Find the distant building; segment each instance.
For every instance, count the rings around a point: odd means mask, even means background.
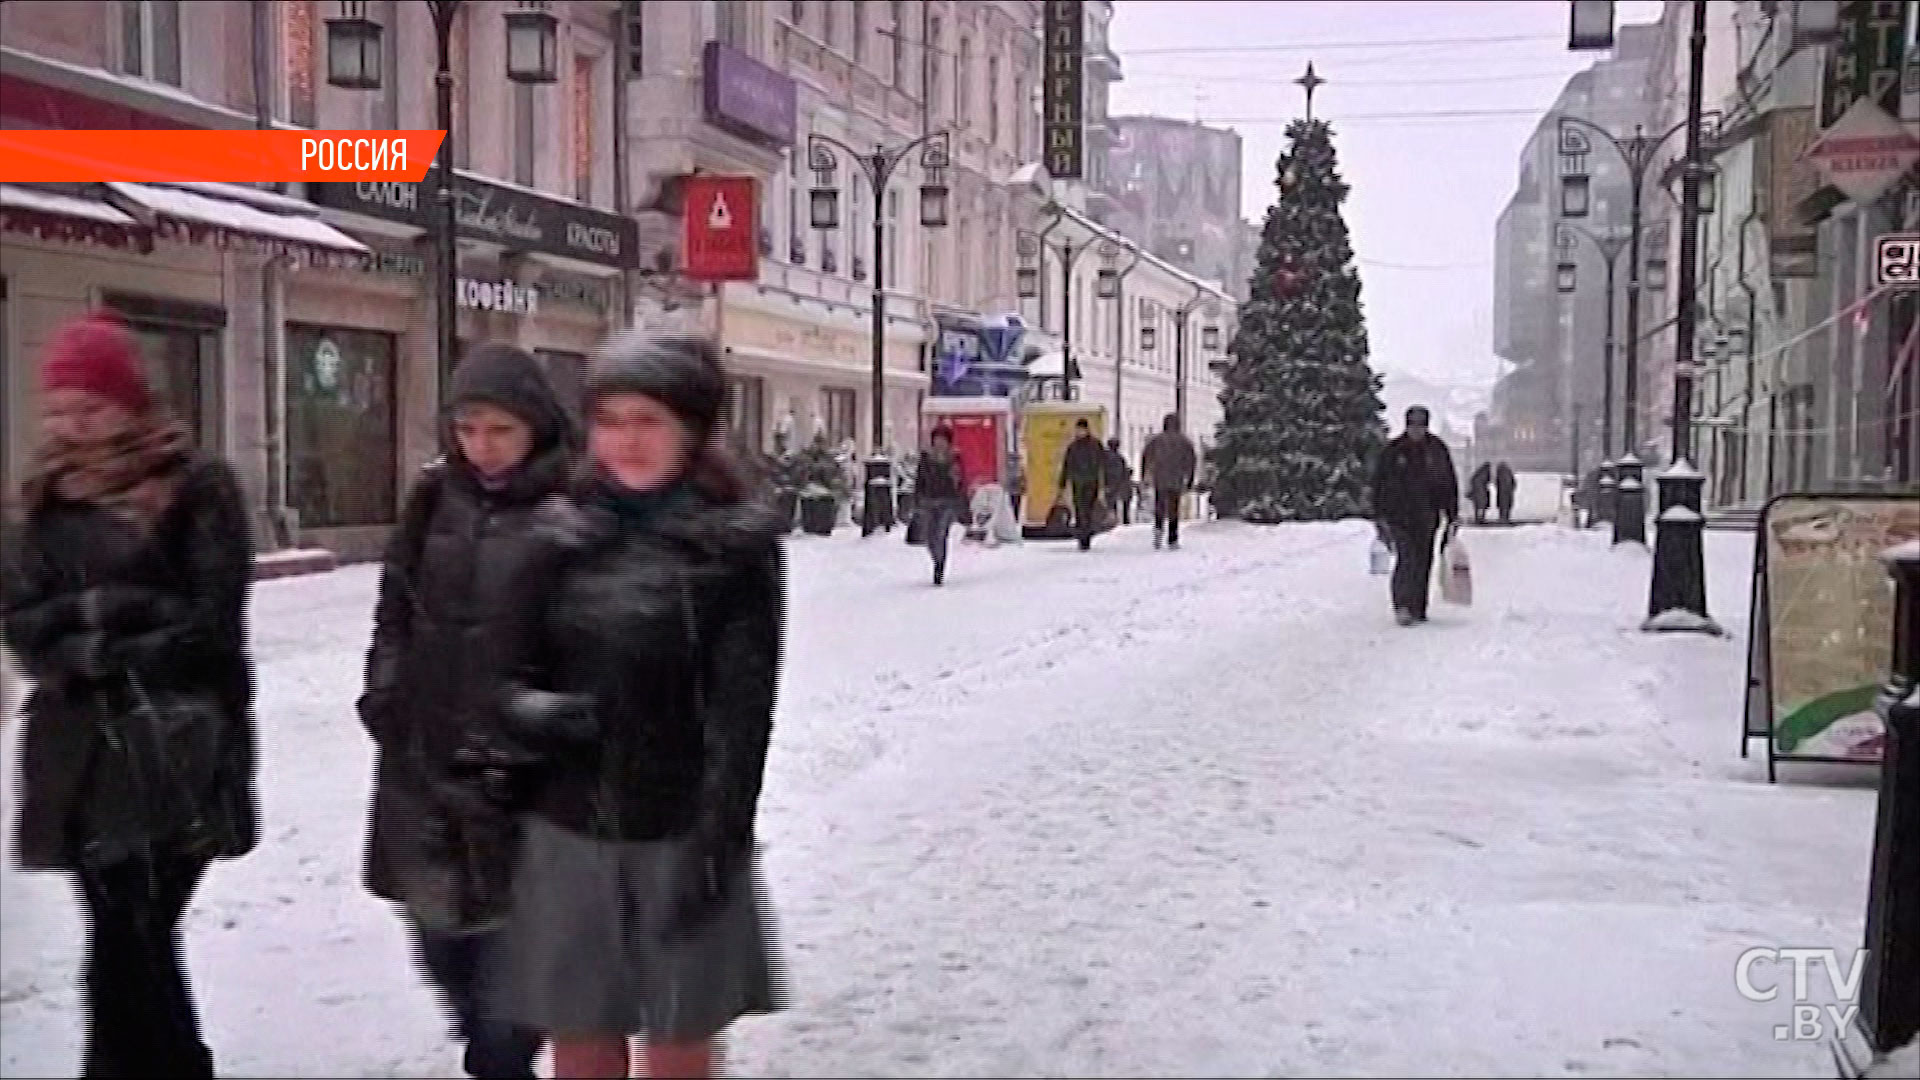
[[[1112,228],[1143,243],[1151,253],[1200,278],[1219,282],[1243,300],[1259,235],[1240,217],[1242,141],[1238,132],[1189,121],[1153,116],[1110,117],[1106,188],[1097,217]]]

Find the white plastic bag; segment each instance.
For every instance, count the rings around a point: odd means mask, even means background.
[[[1369,554],[1369,571],[1372,576],[1384,576],[1390,574],[1392,569],[1393,557],[1391,549],[1382,538],[1376,537],[1372,543]]]
[[[1471,564],[1466,548],[1457,533],[1446,544],[1440,566],[1440,589],[1442,601],[1461,606],[1471,606],[1473,601],[1473,590]]]

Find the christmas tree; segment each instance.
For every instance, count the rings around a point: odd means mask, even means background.
[[[1288,126],[1289,149],[1278,159],[1278,199],[1268,211],[1249,298],[1239,309],[1239,328],[1221,368],[1223,417],[1213,451],[1217,477],[1216,504],[1224,515],[1264,523],[1366,516],[1372,466],[1386,439],[1380,377],[1371,369],[1358,277],[1341,206],[1350,190],[1339,177],[1329,124],[1308,118]]]

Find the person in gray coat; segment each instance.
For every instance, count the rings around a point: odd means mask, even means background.
[[[1142,476],[1152,486],[1154,513],[1154,544],[1157,549],[1164,544],[1176,550],[1179,546],[1180,507],[1185,495],[1193,486],[1198,465],[1198,454],[1192,442],[1181,430],[1180,417],[1170,412],[1164,419],[1162,431],[1149,440],[1143,452],[1141,468]]]

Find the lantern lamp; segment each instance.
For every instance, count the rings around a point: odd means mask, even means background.
[[[1569,261],[1561,261],[1557,267],[1557,292],[1563,295],[1575,293],[1577,285],[1577,265]]]
[[[920,219],[924,228],[945,228],[948,224],[949,189],[945,183],[940,170],[934,170],[920,187]]]
[[[818,183],[810,192],[810,222],[813,228],[821,230],[831,230],[839,227],[839,217],[838,190],[829,184]]]
[[[1583,173],[1575,173],[1561,176],[1561,213],[1564,218],[1584,218],[1590,213],[1591,207],[1590,177]]]
[[[376,90],[382,86],[382,26],[366,17],[366,0],[341,0],[339,17],[326,19],[328,84],[342,89]]]
[[[1612,49],[1615,42],[1615,5],[1613,0],[1571,0],[1569,51],[1591,51]]]
[[[507,51],[507,75],[510,80],[524,84],[553,84],[558,78],[557,39],[557,20],[544,1],[535,2],[523,1],[520,7],[505,12]]]

